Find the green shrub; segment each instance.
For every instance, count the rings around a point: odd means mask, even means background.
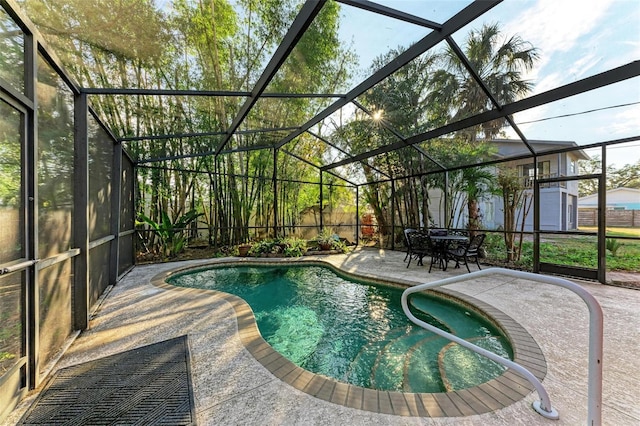
[[[259,256],[265,254],[281,254],[286,257],[301,257],[306,251],[306,240],[301,239],[294,237],[284,237],[286,238],[267,239],[252,243],[252,245],[248,253],[251,256]]]
[[[158,237],[160,241],[160,247],[162,256],[171,258],[175,257],[182,252],[185,246],[186,240],[184,233],[185,228],[205,213],[198,213],[194,208],[176,219],[173,223],[166,210],[161,212],[161,220],[157,222],[140,212],[138,215],[140,221],[136,224],[147,224],[150,228]]]
[[[613,257],[617,257],[617,252],[620,248],[622,245],[617,239],[611,238],[607,238],[606,241],[606,249],[610,252]]]
[[[500,259],[504,259],[506,255],[506,250],[503,235],[498,233],[487,233],[485,239],[483,243],[484,248],[487,253],[487,257],[491,258]]]
[[[251,256],[258,256],[262,254],[266,254],[274,252],[274,248],[276,245],[276,241],[273,239],[266,239],[260,241],[254,242],[249,250],[248,254]]]
[[[289,237],[283,239],[281,243],[284,245],[284,255],[287,257],[299,257],[303,255],[306,251],[307,247],[307,242],[306,240],[294,237]]]
[[[321,248],[324,245],[330,246],[330,250],[335,250],[344,253],[347,251],[347,246],[345,242],[341,240],[339,236],[335,233],[333,229],[327,227],[322,230],[315,239],[315,240]]]
[[[333,229],[328,227],[326,227],[317,235],[316,240],[319,245],[331,245],[332,249],[336,241],[339,241],[339,237],[335,233]]]
[[[341,240],[336,240],[333,244],[332,249],[335,250],[342,252],[340,253],[345,253],[347,250],[347,246],[345,242]]]

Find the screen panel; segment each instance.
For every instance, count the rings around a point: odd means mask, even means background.
[[[38,80],[37,85],[38,107],[38,214],[39,257],[47,258],[71,249],[74,188],[73,184],[74,172],[74,105],[73,96],[70,90],[42,55],[38,55]]]
[[[23,322],[25,307],[23,301],[25,296],[24,283],[26,276],[24,272],[22,273],[15,273],[0,277],[0,300],[2,304],[2,311],[0,311],[0,329],[3,337],[0,341],[0,355],[0,376],[18,361],[26,354],[26,349],[24,345],[25,340],[23,337],[24,330],[26,325]]]
[[[113,140],[101,126],[94,120],[92,116],[89,116],[89,237],[91,241],[111,234],[111,224],[112,182],[114,146]]]
[[[23,153],[22,149],[23,143],[23,115],[8,104],[0,100],[0,154],[2,158],[0,162],[0,179],[2,183],[0,187],[0,216],[3,226],[3,231],[0,235],[0,264],[25,257],[25,248],[23,196]]]
[[[112,241],[90,249],[89,254],[89,308],[93,307],[101,295],[108,286],[109,282],[110,273],[109,269],[111,264],[110,259]]]
[[[0,78],[7,82],[20,93],[24,93],[25,86],[24,82],[25,68],[24,55],[25,41],[24,34],[21,29],[6,12],[1,6],[0,8]]]
[[[40,370],[42,374],[47,364],[63,345],[65,340],[73,330],[72,315],[72,281],[73,275],[72,271],[73,259],[68,259],[38,271],[38,283],[40,307],[39,350]]]

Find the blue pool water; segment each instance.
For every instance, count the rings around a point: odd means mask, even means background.
[[[226,266],[181,273],[170,277],[168,281],[177,286],[211,289],[238,295],[252,307],[261,335],[272,347],[297,365],[312,372],[332,377],[340,381],[378,390],[413,392],[445,392],[475,386],[503,374],[503,367],[411,323],[404,314],[400,305],[401,289],[358,281],[339,276],[330,269],[322,266]],[[419,318],[503,356],[512,358],[512,351],[504,335],[488,321],[469,309],[445,299],[420,294],[412,297],[411,306]]]

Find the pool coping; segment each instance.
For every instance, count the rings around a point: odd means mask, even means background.
[[[310,372],[294,364],[271,347],[261,336],[252,310],[248,304],[238,296],[214,290],[197,289],[174,286],[166,282],[167,278],[174,274],[213,267],[230,266],[305,264],[327,267],[339,274],[356,279],[405,288],[419,284],[419,282],[396,279],[385,279],[365,274],[355,274],[318,259],[234,258],[236,259],[215,260],[195,266],[179,267],[158,274],[151,279],[151,284],[172,291],[202,292],[209,295],[214,294],[228,302],[235,312],[239,336],[243,345],[252,356],[278,379],[311,396],[343,406],[383,414],[417,417],[456,417],[476,415],[496,411],[522,400],[535,390],[531,383],[510,369],[494,379],[475,387],[444,393],[416,393],[389,391],[381,391],[344,383],[332,378]],[[541,381],[546,377],[547,367],[545,358],[538,344],[524,328],[509,316],[489,304],[452,290],[440,288],[431,291],[462,302],[488,316],[505,334],[511,342],[514,356],[513,361],[526,368]]]

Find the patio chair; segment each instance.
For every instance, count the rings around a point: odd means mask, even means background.
[[[446,251],[447,245],[442,243],[438,243],[431,238],[431,236],[427,236],[427,242],[429,253],[431,257],[430,266],[428,271],[430,274],[434,265],[445,271],[448,263],[448,255]]]
[[[471,259],[475,259],[475,262],[479,269],[481,269],[479,262],[479,250],[485,238],[486,234],[477,234],[471,239],[469,243],[463,246],[459,246],[456,248],[448,251],[448,260],[456,260],[455,268],[460,268],[460,262],[464,262],[464,263],[469,273],[470,271],[468,260]]]
[[[403,261],[406,262],[408,257],[410,256],[410,243],[408,235],[413,232],[417,232],[417,229],[410,228],[406,228],[405,230],[404,228],[404,234],[406,249],[406,253],[405,257]]]
[[[407,259],[408,257],[407,268],[408,268],[411,262],[411,259],[414,258],[417,260],[417,265],[423,266],[423,258],[432,254],[431,246],[428,235],[422,232],[418,231],[414,231],[406,234],[408,242],[408,248]]]

